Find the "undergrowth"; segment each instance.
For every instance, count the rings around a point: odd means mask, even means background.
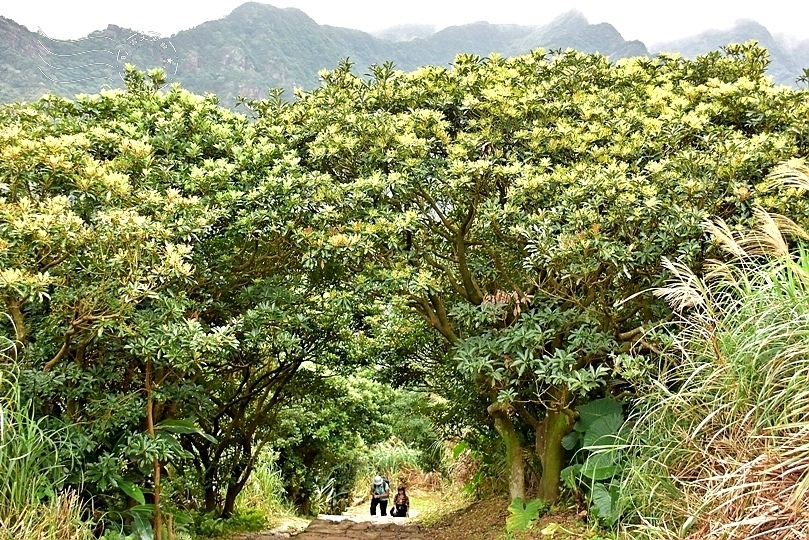
[[[64,473],[60,465],[57,442],[58,433],[45,427],[36,419],[30,406],[23,398],[14,375],[16,370],[6,354],[12,344],[6,343],[1,353],[0,386],[0,540],[89,540],[93,537],[90,525],[82,520],[81,505],[74,493],[59,490]]]
[[[244,516],[252,515],[255,522],[262,521],[261,527],[268,527],[274,525],[281,520],[293,516],[295,512],[293,506],[284,498],[284,483],[282,475],[275,462],[273,454],[265,453],[260,458],[247,483],[237,499],[236,510],[237,515]],[[257,523],[251,528],[256,528]],[[260,520],[257,516],[261,516]]]
[[[660,291],[683,316],[680,332],[672,335],[673,343],[665,355],[659,379],[646,384],[629,449],[633,456],[621,489],[629,537],[716,539],[724,540],[758,538],[785,540],[809,538],[809,254],[804,248],[790,254],[782,230],[805,239],[809,236],[789,221],[758,210],[759,231],[743,235],[733,232],[722,222],[709,226],[710,231],[735,258],[731,263],[713,265],[702,279],[676,264],[668,264],[676,279]]]

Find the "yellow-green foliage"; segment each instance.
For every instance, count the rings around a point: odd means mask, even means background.
[[[510,417],[527,428],[554,435],[528,439],[542,441],[535,452],[541,461],[556,463],[575,403],[587,399],[610,378],[612,366],[639,336],[642,329],[666,318],[669,309],[648,291],[661,283],[663,256],[697,269],[715,248],[700,226],[709,217],[721,216],[735,226],[749,217],[766,173],[782,160],[807,153],[809,103],[806,92],[773,85],[764,74],[768,53],[751,43],[691,60],[666,55],[609,62],[606,57],[569,51],[553,55],[541,50],[515,58],[459,56],[451,67],[425,67],[410,73],[397,72],[391,65],[373,66],[369,80],[354,75],[347,64],[322,75],[323,85],[289,105],[277,101],[260,104],[259,130],[282,130],[301,167],[311,173],[312,228],[302,230],[295,241],[309,245],[302,265],[334,276],[361,271],[358,286],[390,301],[395,307],[414,311],[447,342],[456,367],[489,404],[500,401]],[[784,201],[762,197],[761,203],[773,209]],[[798,215],[809,215],[806,204],[793,204]],[[569,414],[552,418],[548,410]],[[550,470],[551,484],[559,471]]]
[[[11,316],[1,329],[16,340],[25,385],[41,418],[65,422],[82,480],[99,505],[123,511],[129,497],[151,489],[162,466],[166,512],[191,504],[230,513],[259,452],[278,437],[285,405],[301,419],[318,380],[372,361],[362,352],[391,350],[396,339],[362,349],[363,343],[380,338],[364,315],[410,310],[447,342],[428,341],[437,354],[414,354],[446,368],[422,370],[472,396],[481,392],[480,411],[499,401],[503,415],[527,430],[541,429],[550,410],[557,414],[537,457],[556,463],[571,409],[595,393],[642,328],[667,317],[666,305],[643,292],[660,283],[663,256],[697,268],[714,248],[700,227],[705,218],[721,216],[734,226],[750,216],[761,180],[778,161],[807,154],[807,92],[776,87],[763,75],[767,52],[747,44],[691,61],[672,56],[611,62],[599,55],[536,52],[515,58],[460,56],[451,67],[425,67],[409,74],[395,71],[391,65],[373,66],[369,80],[353,75],[348,65],[322,74],[323,86],[288,104],[275,99],[256,104],[257,122],[218,107],[214,96],[199,97],[172,86],[161,93],[162,75],[127,72],[128,90],[0,107],[0,307]],[[313,446],[321,426],[300,425],[300,457],[323,459]],[[361,412],[335,411],[358,438],[365,427]],[[776,208],[782,200],[762,198],[762,204]]]

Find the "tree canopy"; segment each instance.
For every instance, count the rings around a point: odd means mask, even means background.
[[[389,65],[372,66],[367,79],[354,75],[348,62],[322,75],[323,85],[288,106],[279,101],[261,104],[259,125],[280,129],[305,170],[321,173],[319,226],[307,236],[313,253],[330,260],[336,271],[355,276],[357,286],[400,309],[416,311],[447,343],[455,366],[489,401],[488,409],[513,458],[512,497],[522,496],[521,444],[513,425],[514,417],[531,426],[542,471],[541,494],[553,502],[558,492],[559,471],[564,461],[561,440],[575,421],[574,405],[593,396],[611,382],[623,353],[649,345],[638,342],[644,330],[666,318],[669,310],[647,292],[662,281],[661,261],[664,256],[697,270],[713,249],[700,224],[713,215],[736,223],[749,217],[759,181],[779,161],[806,152],[806,93],[775,86],[764,74],[767,52],[748,43],[690,61],[671,56],[622,60],[614,64],[605,57],[571,51],[550,55],[541,50],[517,58],[459,56],[450,68],[426,67],[405,75]]]
[[[667,306],[648,292],[665,281],[663,257],[698,271],[715,250],[701,223],[717,216],[734,226],[750,218],[754,202],[806,216],[805,202],[763,195],[759,184],[779,161],[806,154],[809,133],[807,92],[774,86],[765,75],[767,52],[750,43],[691,60],[665,55],[612,62],[600,55],[541,51],[510,59],[461,55],[451,67],[426,67],[404,74],[389,64],[371,67],[367,78],[354,75],[348,62],[321,74],[321,87],[288,103],[279,98],[250,103],[255,119],[222,109],[214,96],[195,96],[175,86],[160,92],[161,73],[127,72],[128,89],[68,100],[49,96],[35,103],[0,108],[0,296],[24,371],[21,380],[42,416],[62,423],[80,469],[68,480],[120,512],[130,502],[151,503],[154,522],[173,506],[193,503],[229,515],[263,448],[275,444],[283,454],[293,496],[306,492],[314,460],[333,473],[344,451],[331,445],[335,431],[362,442],[386,431],[376,423],[354,421],[379,415],[362,384],[329,379],[367,367],[402,384],[431,388],[464,405],[469,425],[492,424],[506,444],[512,498],[524,496],[524,444],[531,447],[540,496],[554,502],[567,458],[562,441],[575,424],[577,405],[625,390],[621,370],[656,351],[644,332],[670,315]]]

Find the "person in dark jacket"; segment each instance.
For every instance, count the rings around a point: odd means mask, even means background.
[[[406,490],[404,486],[399,486],[394,501],[394,506],[391,510],[391,516],[400,517],[408,517],[409,513],[409,499],[406,493]]]

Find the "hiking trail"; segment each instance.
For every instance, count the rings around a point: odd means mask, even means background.
[[[409,523],[407,518],[394,518],[389,516],[349,515],[319,515],[302,532],[278,530],[246,534],[238,537],[238,540],[275,540],[285,538],[293,538],[297,540],[334,540],[338,539],[353,540],[377,540],[381,538],[388,540],[427,540],[421,526]]]

